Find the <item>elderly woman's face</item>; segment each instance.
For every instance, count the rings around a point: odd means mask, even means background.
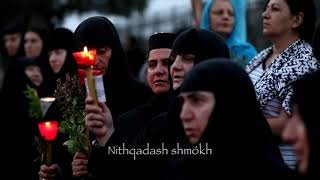
[[[233,8],[229,0],[215,0],[217,1],[213,2],[210,12],[210,19],[211,29],[216,32],[228,35],[231,34],[232,31],[234,26],[235,21]]]
[[[212,92],[202,91],[195,91],[197,92],[192,92],[180,93],[179,97],[182,103],[182,109],[180,114],[180,118],[186,135],[189,140],[190,143],[194,144],[198,143],[209,122],[209,119],[215,106],[215,98]]]
[[[112,55],[112,49],[108,47],[102,47],[104,48],[99,48],[95,51],[97,51],[96,56],[96,64],[94,68],[94,69],[99,70],[103,73],[101,74],[105,74],[107,70],[109,63],[110,60]]]
[[[172,49],[164,48],[160,48],[158,49],[154,49],[149,52],[147,74],[147,78],[149,86],[155,94],[159,95],[160,94],[167,93],[170,87],[169,78],[168,66],[171,50]]]
[[[270,0],[266,7],[266,8],[262,15],[263,19],[263,34],[269,37],[278,36],[282,36],[291,32],[301,24],[302,22],[297,21],[297,15],[295,15],[291,14],[289,7],[285,0]]]
[[[292,116],[284,129],[282,134],[282,138],[287,142],[293,145],[294,150],[297,156],[298,166],[297,164],[298,170],[299,172],[303,174],[307,172],[308,165],[309,161],[309,152],[310,152],[308,140],[307,135],[307,131],[301,116],[296,105],[293,112]]]

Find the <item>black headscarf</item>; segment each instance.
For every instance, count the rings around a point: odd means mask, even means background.
[[[13,123],[19,122],[27,126],[30,126],[30,121],[26,121],[29,119],[29,101],[26,96],[24,92],[27,90],[27,86],[29,86],[37,90],[38,90],[38,86],[34,85],[30,79],[26,76],[25,69],[29,66],[39,66],[34,60],[25,58],[18,59],[14,69],[6,74],[6,75],[1,93],[1,108],[0,108],[3,119],[9,120]],[[14,103],[14,106],[8,105]]]
[[[305,75],[304,77],[296,81],[293,87],[294,93],[293,100],[295,104],[297,104],[300,113],[306,127],[310,150],[309,161],[307,176],[312,179],[319,179],[320,177],[319,166],[320,168],[320,143],[319,139],[320,135],[320,119],[319,112],[320,108],[319,104],[320,100],[320,71],[310,74]]]
[[[31,27],[25,32],[33,32],[39,35],[43,43],[43,46],[40,55],[34,59],[41,68],[41,69],[43,76],[44,82],[49,81],[52,77],[50,76],[52,76],[50,72],[51,70],[48,59],[48,46],[49,36],[47,28],[39,27],[33,26],[35,27]]]
[[[82,51],[84,46],[86,46],[90,49],[95,49],[99,48],[108,47],[112,49],[112,53],[107,70],[103,78],[106,92],[106,96],[108,107],[110,108],[114,118],[115,118],[120,114],[125,112],[132,108],[133,108],[142,103],[146,102],[150,95],[150,91],[147,90],[145,86],[144,86],[134,79],[130,72],[123,48],[120,41],[118,33],[116,29],[112,23],[107,19],[107,18],[100,16],[94,16],[96,17],[91,17],[81,22],[75,31],[75,35],[76,45],[78,50]],[[127,101],[123,103],[123,99],[126,99]]]
[[[191,54],[195,55],[194,66],[196,67],[199,62],[205,61],[209,58],[229,58],[229,50],[224,40],[221,36],[216,33],[205,30],[199,30],[192,28],[184,31],[180,33],[174,41],[172,49],[171,58],[175,58],[176,55],[187,54]],[[169,109],[167,113],[157,117],[153,119],[154,124],[166,124],[166,133],[161,132],[157,132],[160,134],[161,140],[155,140],[155,144],[156,143],[164,141],[170,146],[174,146],[184,137],[184,133],[181,124],[179,116],[181,110],[181,106],[177,97],[176,97],[180,91],[180,88],[172,91],[172,77],[168,76],[171,83],[171,87],[170,91],[172,96],[172,101],[168,109]],[[155,139],[158,137],[152,137],[149,139]],[[169,71],[170,73],[170,66]]]
[[[43,46],[41,52],[39,56],[35,58],[36,61],[40,61],[38,63],[42,64],[40,65],[44,64],[44,62],[48,57],[48,48],[49,34],[47,29],[45,28],[39,27],[33,26],[35,27],[31,27],[25,32],[32,32],[38,34],[41,39],[43,43]]]
[[[19,139],[19,141],[28,142],[29,146],[23,148],[28,148],[28,152],[32,152],[28,159],[32,161],[32,174],[35,176],[39,169],[34,166],[33,161],[35,157],[36,153],[34,146],[34,135],[37,135],[39,133],[37,124],[38,122],[37,120],[30,117],[29,112],[29,100],[24,93],[27,88],[27,85],[38,90],[38,87],[34,85],[25,73],[25,69],[29,66],[39,66],[33,59],[24,58],[20,58],[16,61],[15,65],[6,75],[2,90],[0,96],[0,110],[1,118],[3,126],[15,130],[10,132],[7,137],[4,137],[4,139]],[[20,145],[13,144],[15,148],[19,148]],[[28,165],[31,165],[29,160]]]
[[[75,42],[73,33],[68,29],[64,28],[56,28],[51,34],[51,39],[49,45],[49,51],[51,50],[60,49],[64,49],[68,52],[67,53],[66,59],[63,66],[58,74],[59,77],[63,79],[67,72],[68,73],[72,75],[77,74],[77,65],[74,58],[72,54],[75,48]]]
[[[75,48],[75,42],[73,33],[68,29],[64,28],[57,28],[50,32],[50,37],[48,45],[48,50],[50,51],[60,49],[65,49],[67,52],[65,61],[60,71],[56,74],[53,71],[51,67],[49,73],[48,71],[49,77],[44,83],[42,87],[42,92],[44,96],[53,96],[57,85],[57,80],[60,79],[63,83],[66,77],[66,74],[69,74],[71,77],[78,74],[77,67],[77,65],[72,54],[72,53]],[[49,56],[47,61],[49,62]]]
[[[173,58],[177,55],[182,54],[191,54],[195,55],[194,64],[196,68],[197,64],[210,58],[230,58],[229,50],[223,38],[218,34],[210,31],[204,30],[198,30],[194,28],[186,30],[178,35],[174,42],[171,55]],[[179,138],[182,131],[180,123],[176,120],[180,120],[179,116],[181,109],[181,107],[177,98],[175,98],[172,103],[166,116],[166,120],[169,124],[171,135],[169,136]],[[174,97],[180,92],[180,88],[173,90],[171,85],[171,91]],[[169,79],[172,85],[172,79],[171,75]]]
[[[17,22],[12,22],[14,23],[10,23],[4,27],[1,31],[1,55],[4,57],[8,57],[7,50],[5,49],[4,40],[4,35],[19,34],[21,35],[21,40],[17,53],[14,57],[10,57],[12,58],[16,58],[20,57],[24,55],[23,42],[23,38],[25,30],[25,29],[21,23]]]
[[[198,30],[194,28],[190,28],[180,33],[175,40],[172,49],[171,58],[175,58],[177,55],[186,54],[191,54],[195,55],[194,61],[194,65],[195,65],[205,60],[212,58],[229,58],[230,56],[229,50],[223,38],[217,33],[205,30]],[[179,87],[176,91],[171,90],[176,94],[179,94]],[[170,75],[170,81],[172,85],[172,77]],[[170,66],[169,71],[170,73]]]
[[[36,87],[27,76],[25,73],[25,69],[29,66],[39,66],[39,64],[33,60],[32,59],[23,57],[24,58],[19,58],[15,64],[14,68],[9,72],[6,74],[3,86],[3,92],[6,91],[5,93],[11,94],[12,95],[19,92],[19,93],[23,90],[25,90],[26,86],[27,85],[32,86],[30,87],[36,88]]]
[[[224,59],[211,59],[197,65],[187,76],[181,87],[181,92],[206,91],[212,92],[215,98],[215,105],[207,126],[199,142],[203,144],[208,143],[213,150],[213,155],[208,157],[196,157],[196,159],[210,160],[213,165],[206,169],[214,172],[218,174],[227,170],[231,172],[240,173],[237,175],[242,175],[249,176],[253,173],[264,173],[269,172],[273,169],[272,160],[280,158],[279,150],[276,145],[272,140],[272,134],[269,126],[261,111],[259,104],[256,98],[255,91],[251,81],[246,72],[239,66],[235,63]]]
[[[204,60],[211,58],[221,57],[225,58],[229,58],[230,56],[228,48],[223,38],[218,34],[210,31],[204,30],[198,30],[194,28],[192,28],[183,32],[178,36],[174,42],[172,50],[172,56],[175,56],[181,54],[191,54],[195,55],[195,59],[194,64],[196,64]]]
[[[100,16],[94,16],[96,17],[91,17],[85,20],[81,23],[79,25],[75,31],[75,37],[77,50],[82,51],[84,46],[86,46],[90,49],[95,49],[104,47],[108,47],[112,49],[112,56],[109,62],[108,69],[105,78],[108,82],[116,80],[123,80],[128,81],[128,78],[132,78],[129,72],[128,66],[127,62],[125,58],[125,54],[122,46],[117,32],[114,26],[107,18]],[[113,78],[107,78],[111,76],[112,74]]]

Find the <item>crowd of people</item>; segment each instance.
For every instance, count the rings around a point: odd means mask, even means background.
[[[1,29],[1,58],[4,73],[4,77],[0,95],[0,112],[5,119],[10,119],[13,115],[32,130],[31,138],[32,166],[31,179],[92,179],[125,178],[129,175],[135,179],[196,179],[237,177],[303,179],[320,179],[320,118],[318,114],[320,98],[319,94],[320,90],[320,20],[317,24],[315,4],[313,0],[268,0],[261,16],[263,23],[263,35],[272,42],[271,46],[259,52],[247,41],[246,24],[246,0],[207,0],[203,6],[201,1],[193,0],[195,26],[176,32],[165,32],[150,34],[145,67],[141,67],[142,80],[138,80],[138,71],[129,66],[135,61],[142,63],[136,56],[128,56],[122,45],[117,30],[111,21],[105,17],[99,16],[89,17],[79,24],[75,31],[60,27],[48,30],[40,27],[30,27],[26,30],[14,21]],[[84,102],[85,124],[89,131],[92,144],[90,154],[79,152],[71,155],[63,144],[69,136],[60,132],[53,145],[54,150],[52,163],[34,161],[39,155],[37,144],[37,139],[41,137],[38,127],[40,120],[30,115],[30,100],[25,93],[30,86],[35,89],[39,97],[54,97],[59,82],[66,82],[66,76],[79,76],[77,62],[71,53],[83,50],[85,46],[90,50],[96,50],[96,62],[93,68],[101,73],[107,102],[98,102],[88,93]],[[44,116],[53,117],[61,123],[65,117],[58,103],[54,102]],[[153,154],[145,153],[135,154],[139,150],[162,150],[162,153]],[[10,100],[16,103],[15,107],[6,105]],[[204,147],[208,153],[199,153]]]

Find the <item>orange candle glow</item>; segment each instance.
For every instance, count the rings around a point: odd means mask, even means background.
[[[49,121],[45,122],[42,122],[38,124],[38,125],[40,132],[41,136],[47,141],[54,141],[57,135],[58,129],[58,122],[56,121]]]
[[[80,66],[82,68],[86,68],[91,67],[95,65],[96,57],[96,50],[89,50],[89,52],[86,46],[85,46],[83,51],[79,52],[77,52],[73,53],[73,55],[79,67]]]

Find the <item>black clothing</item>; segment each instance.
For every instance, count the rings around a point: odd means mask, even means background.
[[[178,35],[173,44],[171,55],[174,59],[176,55],[180,55],[191,54],[195,55],[194,62],[194,66],[203,61],[205,61],[209,58],[215,58],[219,57],[228,58],[229,56],[229,51],[227,46],[222,37],[216,33],[205,30],[198,30],[194,28],[186,30]],[[184,133],[181,125],[179,116],[181,109],[180,103],[178,98],[174,97],[168,109],[168,112],[163,114],[156,117],[149,123],[149,127],[143,137],[141,137],[137,140],[142,143],[147,141],[154,145],[160,146],[162,142],[167,144],[165,146],[171,147],[175,147],[177,142],[181,142],[182,137],[184,137]],[[177,96],[180,92],[179,88],[173,91],[173,96]]]
[[[134,146],[135,139],[139,133],[142,133],[145,127],[149,122],[152,118],[162,113],[167,111],[168,106],[169,102],[169,98],[168,95],[163,95],[161,96],[155,96],[147,103],[123,114],[118,118],[117,123],[115,128],[121,142],[126,143],[127,146],[131,147],[135,146],[136,147],[140,145],[135,144]]]
[[[156,33],[151,36],[150,35],[149,42],[149,52],[154,49],[165,48],[171,49],[174,41],[176,37],[176,34],[172,33]]]
[[[111,112],[115,124],[119,115],[143,104],[150,98],[151,93],[149,89],[134,79],[129,70],[124,51],[121,44],[118,34],[114,26],[107,18],[99,16],[92,17],[85,20],[79,25],[75,31],[75,37],[77,49],[81,51],[85,45],[90,49],[97,49],[107,47],[111,48],[112,52],[111,58],[110,58],[107,70],[103,77],[103,79],[106,97],[106,103]],[[120,157],[118,156],[107,155],[107,148],[100,148],[94,147],[90,156],[88,167],[94,178],[99,179],[103,179],[103,177],[112,177],[115,175],[115,171],[119,168],[113,161]],[[119,139],[109,140],[107,146],[111,146],[113,143],[117,144]]]
[[[194,60],[194,64],[196,64],[204,60],[211,58],[218,57],[225,58],[229,58],[230,56],[229,50],[223,38],[218,34],[210,31],[204,30],[198,30],[194,28],[192,28],[185,31],[178,35],[178,36],[174,42],[171,55],[174,57],[177,55],[181,55],[192,54],[195,56]]]
[[[57,87],[57,80],[60,78],[61,82],[65,82],[66,77],[67,73],[70,77],[77,76],[78,74],[77,65],[72,53],[75,47],[75,43],[73,34],[70,30],[63,28],[58,28],[54,30],[51,33],[50,39],[48,47],[50,51],[60,49],[65,49],[67,52],[65,61],[62,67],[58,73],[54,73],[51,67],[50,68],[50,69],[47,73],[49,77],[43,84],[42,87],[42,95],[45,96],[49,97],[53,97],[56,89]],[[49,58],[47,61],[49,62]]]
[[[121,114],[125,112],[146,102],[149,98],[151,94],[150,90],[142,84],[137,81],[133,77],[130,73],[123,49],[117,32],[114,26],[107,18],[99,16],[95,16],[87,19],[80,24],[75,31],[75,37],[77,49],[82,50],[85,45],[90,49],[95,49],[99,48],[108,47],[112,49],[112,55],[109,62],[106,74],[103,77],[107,102],[106,103],[111,111],[114,121]]]
[[[26,58],[22,58],[17,60],[12,69],[7,73],[5,77],[3,87],[0,96],[1,101],[0,106],[0,114],[2,115],[1,119],[3,119],[5,124],[4,127],[9,128],[13,128],[18,125],[19,126],[27,129],[27,132],[22,131],[12,133],[11,141],[19,136],[19,142],[28,142],[33,145],[27,149],[31,150],[31,156],[29,156],[31,164],[29,160],[28,165],[33,165],[32,166],[32,179],[37,179],[38,168],[33,162],[36,156],[36,150],[34,146],[34,136],[39,134],[38,129],[38,120],[30,117],[29,112],[29,99],[26,97],[25,92],[27,89],[27,85],[38,90],[38,87],[33,84],[29,79],[25,73],[25,69],[29,66],[38,66],[36,62],[31,59]],[[23,133],[30,133],[28,135]]]
[[[308,179],[319,179],[320,177],[319,166],[320,168],[320,144],[319,140],[320,134],[319,109],[319,105],[316,104],[320,102],[320,94],[319,96],[320,88],[320,70],[314,73],[307,74],[296,82],[293,86],[294,93],[293,96],[293,101],[297,106],[300,114],[304,122],[306,129],[307,136],[310,150],[309,158],[309,162],[306,177]]]
[[[246,73],[241,67],[230,61],[223,59],[212,59],[197,65],[187,76],[181,87],[181,92],[187,92],[204,91],[213,93],[215,101],[214,105],[208,124],[199,141],[193,145],[189,144],[190,149],[200,145],[205,145],[212,149],[212,153],[205,155],[185,155],[182,159],[183,172],[188,174],[189,179],[197,179],[200,177],[226,177],[230,175],[240,177],[260,177],[262,173],[265,177],[276,177],[281,176],[283,172],[276,167],[284,167],[279,150],[272,138],[271,130],[260,109],[251,80]],[[202,162],[207,160],[207,163]]]

